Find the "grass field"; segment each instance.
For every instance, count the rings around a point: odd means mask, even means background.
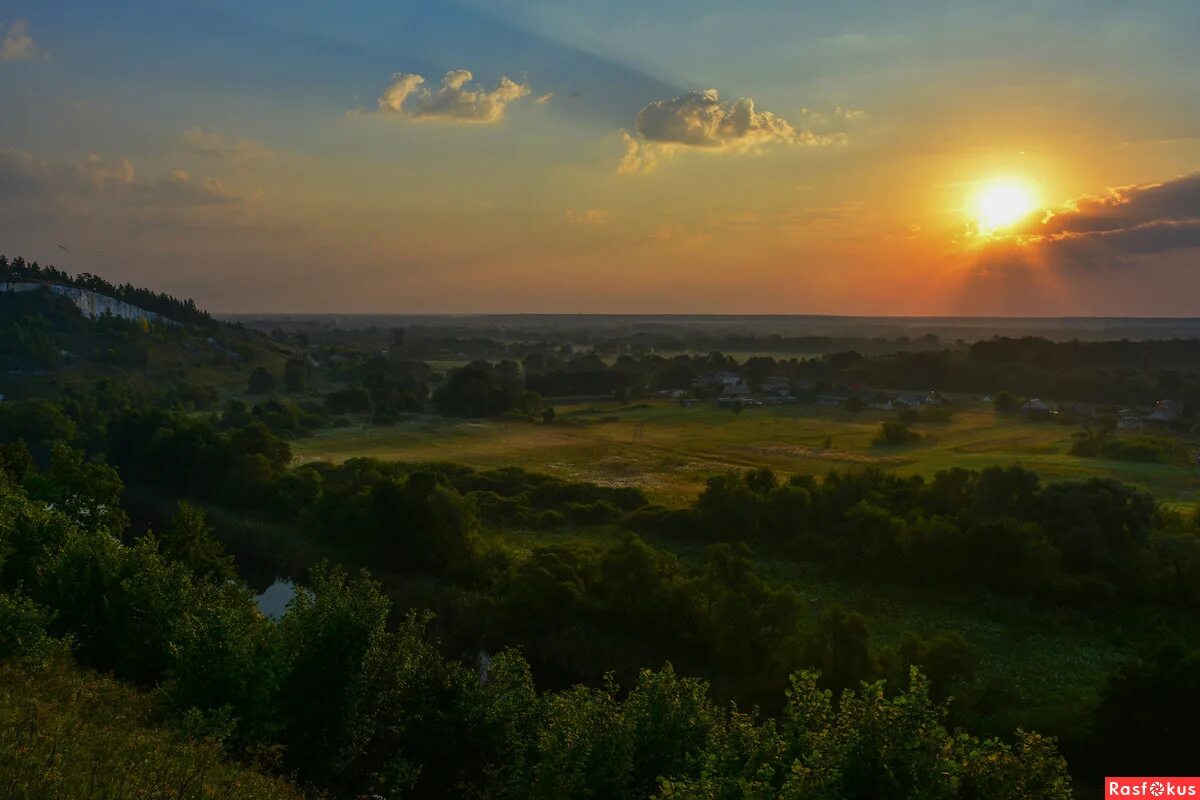
[[[949,422],[916,425],[924,440],[900,447],[873,446],[871,442],[887,412],[868,410],[857,413],[808,405],[753,407],[736,414],[704,403],[687,409],[665,400],[624,406],[613,404],[559,405],[553,425],[514,419],[467,421],[423,417],[394,426],[332,429],[292,443],[298,463],[320,460],[340,461],[357,456],[410,461],[453,461],[481,467],[516,465],[570,479],[641,487],[656,502],[679,506],[696,495],[706,478],[726,470],[768,466],[782,474],[822,474],[830,468],[877,466],[907,474],[929,475],[954,465],[974,469],[1018,463],[1036,471],[1048,480],[1097,476],[1113,477],[1150,490],[1168,504],[1192,507],[1200,489],[1200,474],[1193,467],[1134,463],[1077,457],[1068,454],[1075,427],[995,415],[984,405],[959,409]]]

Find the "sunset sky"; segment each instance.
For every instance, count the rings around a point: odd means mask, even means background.
[[[16,0],[0,4],[0,251],[192,297],[214,311],[547,312],[1090,315],[1200,315],[1200,2],[756,2],[591,2],[333,3],[302,0],[108,1]]]

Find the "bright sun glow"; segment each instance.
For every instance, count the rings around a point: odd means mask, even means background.
[[[1018,180],[1008,179],[997,179],[982,184],[973,195],[972,210],[981,233],[990,234],[998,229],[1009,226],[1023,218],[1038,207],[1036,194],[1028,184]]]

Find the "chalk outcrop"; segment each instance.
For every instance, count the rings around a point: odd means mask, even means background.
[[[0,282],[0,292],[19,293],[46,289],[71,301],[88,318],[95,319],[106,314],[128,321],[177,325],[175,321],[120,300],[85,289],[59,284],[50,284],[31,281],[27,282]]]

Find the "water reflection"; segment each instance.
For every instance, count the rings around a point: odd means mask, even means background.
[[[295,584],[289,580],[278,578],[257,597],[256,602],[259,611],[265,616],[274,621],[280,620],[286,610],[287,605],[295,595],[296,589]]]

